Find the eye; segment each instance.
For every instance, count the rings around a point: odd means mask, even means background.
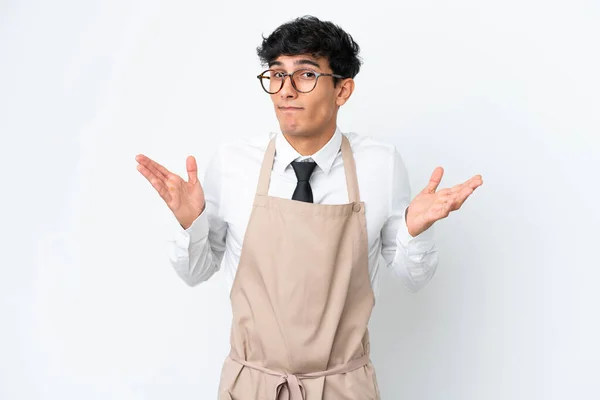
[[[275,71],[274,73],[273,71],[272,77],[275,79],[281,79],[285,76],[283,72],[279,71]]]
[[[316,80],[317,75],[314,71],[310,70],[299,70],[296,75],[300,81],[311,82]]]

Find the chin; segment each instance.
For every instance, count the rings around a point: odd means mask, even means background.
[[[281,132],[287,135],[300,136],[305,135],[305,131],[299,124],[295,123],[280,123],[280,128]]]

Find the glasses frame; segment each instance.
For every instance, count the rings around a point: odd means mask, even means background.
[[[321,76],[329,76],[340,79],[344,79],[344,77],[340,75],[331,73],[321,73],[313,70],[309,68],[303,68],[292,72],[288,73],[271,69],[267,69],[257,76],[258,79],[264,91],[269,94],[275,94],[279,93],[282,89],[285,83],[285,79],[289,76],[292,85],[295,90],[300,93],[309,93],[315,89]],[[311,90],[307,91],[302,91],[297,88],[293,79],[293,75],[301,71],[310,71],[316,75],[315,85]],[[266,89],[263,84],[263,77],[265,73],[270,71],[277,72],[283,75],[283,78],[281,82],[281,87],[275,92],[271,92]]]

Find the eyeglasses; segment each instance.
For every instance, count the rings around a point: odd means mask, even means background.
[[[270,94],[277,94],[283,87],[286,76],[290,76],[291,82],[295,90],[301,93],[307,93],[312,91],[316,86],[319,77],[324,76],[331,76],[335,78],[343,78],[341,75],[325,73],[319,73],[310,69],[301,69],[289,74],[282,71],[271,70],[267,70],[257,76],[263,89]]]

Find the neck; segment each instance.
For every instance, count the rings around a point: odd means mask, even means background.
[[[295,150],[302,156],[310,156],[316,153],[330,141],[336,130],[335,126],[331,129],[326,130],[321,133],[309,135],[288,135],[284,133],[283,134],[286,139]]]

